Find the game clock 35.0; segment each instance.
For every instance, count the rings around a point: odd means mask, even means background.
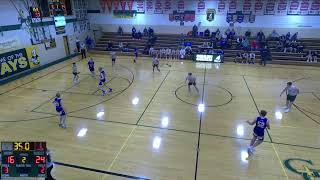
[[[47,151],[45,142],[1,142],[1,149],[2,153],[1,155],[2,159],[1,164],[1,177],[46,177],[46,151]]]

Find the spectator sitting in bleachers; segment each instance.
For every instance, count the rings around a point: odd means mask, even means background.
[[[221,31],[217,32],[215,38],[216,36],[216,41],[220,41],[222,38],[222,36],[220,32]]]
[[[298,42],[297,49],[297,53],[303,53],[304,51],[304,45],[300,42]]]
[[[261,29],[257,34],[257,41],[259,42],[263,41],[264,38],[265,40],[265,36],[263,32],[262,31]]]
[[[226,38],[221,38],[220,43],[220,48],[223,49],[227,48],[228,47],[227,40]]]
[[[256,55],[255,54],[252,50],[249,54],[249,64],[254,64],[255,62]]]
[[[296,53],[297,52],[298,44],[296,41],[292,41],[291,46],[292,50],[291,48],[291,52]]]
[[[248,29],[245,33],[245,37],[250,38],[251,36],[251,31]]]
[[[249,48],[249,42],[247,38],[244,38],[242,41],[242,47],[244,50],[248,50]]]
[[[317,59],[319,55],[317,52],[318,51],[314,51],[312,55],[313,59],[313,62],[317,62]]]
[[[193,37],[197,37],[198,35],[198,29],[197,25],[194,25],[192,29],[192,35]]]
[[[135,38],[136,34],[136,29],[133,25],[132,30],[132,38]]]
[[[150,26],[148,29],[149,36],[152,36],[150,37],[154,36],[154,31]]]
[[[236,56],[234,60],[235,63],[241,63],[242,61],[242,55],[240,51],[239,50],[236,54]]]
[[[109,51],[111,51],[113,47],[113,43],[110,41],[108,41],[106,50]]]
[[[309,52],[307,54],[306,59],[307,57],[307,62],[312,62],[313,60],[313,53],[310,49]]]
[[[237,42],[236,47],[237,49],[241,49],[242,48],[242,44],[243,38],[244,37],[240,36],[236,39],[236,44]]]
[[[254,52],[257,48],[258,50],[258,45],[256,40],[254,38],[251,43],[251,48]]]
[[[118,32],[118,35],[122,36],[123,34],[123,30],[121,26],[119,26],[118,29],[117,34]]]
[[[119,45],[119,50],[122,51],[123,51],[123,44],[120,40],[118,47]]]
[[[230,36],[229,34],[230,38],[231,39],[233,39],[231,40],[235,39],[236,35],[235,30],[233,28],[230,32]]]
[[[148,35],[148,29],[145,27],[143,31],[143,36],[147,37]]]
[[[142,34],[139,30],[137,34],[136,32],[136,39],[140,39],[139,40],[142,38]]]
[[[216,42],[217,44],[216,38],[214,38],[212,37],[210,41],[211,45],[211,47],[216,48]]]
[[[210,30],[208,29],[207,28],[204,32],[204,37],[209,38],[210,36]]]
[[[291,50],[291,42],[288,40],[286,40],[283,45],[284,47],[284,51],[282,51],[286,53],[287,52],[291,52],[292,48]]]
[[[286,40],[290,40],[291,34],[290,36],[290,32],[288,32],[285,37]]]
[[[290,40],[291,41],[297,41],[298,36],[298,32],[297,32],[293,35],[292,36]]]
[[[248,63],[249,55],[248,51],[244,50],[242,54],[242,63]]]
[[[276,50],[281,51],[285,50],[284,49],[284,45],[282,41],[278,41],[276,46]]]
[[[154,49],[155,48],[151,47],[149,49],[149,56],[153,56],[154,54]]]
[[[229,38],[231,30],[229,29],[231,28],[227,28],[224,34],[224,36],[225,34],[227,38],[228,37]]]
[[[273,30],[271,34],[269,35],[269,39],[272,40],[279,40],[279,34],[275,31],[277,30]]]
[[[123,50],[124,52],[128,52],[129,50],[129,43],[125,43]]]
[[[185,40],[185,36],[182,32],[180,35],[180,45],[184,45]]]

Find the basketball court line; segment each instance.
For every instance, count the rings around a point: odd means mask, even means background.
[[[300,107],[295,104],[292,105],[296,108],[296,109],[307,117],[318,125],[320,126],[320,122],[314,119],[307,114],[301,109],[300,108]]]
[[[94,172],[104,174],[104,176],[106,175],[110,175],[115,176],[122,177],[130,179],[145,180],[151,180],[151,179],[140,177],[128,175],[120,173],[117,173],[109,171],[101,170],[87,167],[81,166],[70,164],[59,162],[54,162],[54,164],[62,166],[71,168],[80,169],[82,170]]]
[[[318,99],[320,102],[320,97],[319,97],[313,92],[312,91],[313,96],[317,98],[315,99]]]
[[[164,78],[160,84],[152,97],[144,110],[140,116],[136,123],[136,125],[138,125],[141,119],[149,106],[158,92],[161,87],[165,81],[170,72],[170,70],[169,70]]]
[[[196,155],[195,170],[194,178],[195,180],[197,179],[198,167],[199,160],[200,146],[201,134],[202,122],[203,112],[200,112],[199,123],[198,136],[197,147],[196,151],[197,151]],[[202,95],[201,100],[201,104],[204,104],[204,91],[205,87],[206,73],[206,65],[203,73],[204,75],[203,80]]]
[[[282,161],[274,145],[270,134],[267,128],[266,130],[268,135],[270,139],[272,147],[276,155],[280,165],[285,176],[287,180],[289,180],[289,178],[285,169],[282,163]],[[252,99],[255,105],[256,109],[258,113],[259,115],[260,113],[260,111],[253,96],[248,84],[245,78],[245,76],[243,76],[243,79],[246,85]]]

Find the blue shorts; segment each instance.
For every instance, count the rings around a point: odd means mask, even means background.
[[[264,130],[263,132],[259,131],[256,131],[254,128],[253,136],[257,138],[259,140],[264,140]]]
[[[56,111],[61,115],[59,116],[63,116],[66,115],[65,111],[61,108],[56,108]]]
[[[287,100],[291,102],[294,102],[296,98],[296,96],[287,95]]]
[[[100,80],[99,85],[102,86],[105,82],[107,80],[104,79],[102,80]]]
[[[89,68],[90,72],[93,72],[94,70],[94,68]]]

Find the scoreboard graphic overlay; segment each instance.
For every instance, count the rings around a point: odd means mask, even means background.
[[[1,142],[1,178],[8,177],[46,177],[46,153],[47,149],[46,146],[46,142]]]

